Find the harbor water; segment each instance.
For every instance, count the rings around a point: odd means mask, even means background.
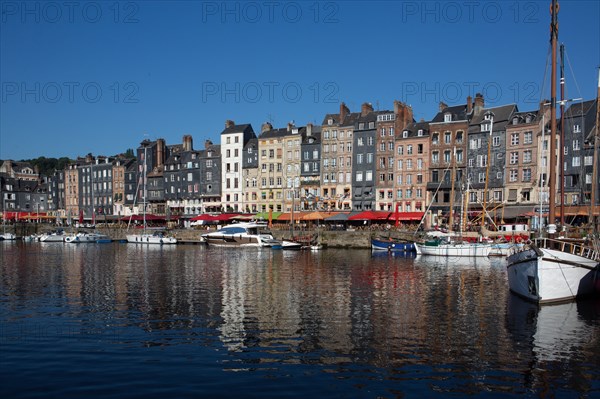
[[[201,246],[150,246],[126,244],[75,244],[0,241],[0,396],[4,398],[153,398],[296,398],[523,397],[600,397],[600,301],[590,300],[538,308],[508,293],[505,258],[468,259],[407,256],[359,250],[286,251],[267,249],[226,249]]]

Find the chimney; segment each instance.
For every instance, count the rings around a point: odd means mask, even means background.
[[[11,177],[14,177],[14,172],[12,166],[12,160],[7,160],[5,161],[6,169],[6,173],[9,173]]]
[[[443,102],[440,102],[439,105],[439,112],[441,112],[446,108],[449,106]]]
[[[160,138],[156,140],[156,157],[157,155],[156,163],[156,167],[160,167],[164,164],[165,156],[165,143],[164,139]]]
[[[306,135],[308,136],[312,136],[312,135],[313,124],[312,123],[308,123],[306,126]]]
[[[290,122],[287,125],[287,130],[288,132],[292,132],[293,126],[294,128],[294,123]]]
[[[394,102],[395,124],[395,128],[397,132],[404,130],[413,120],[413,116],[412,107],[409,106],[402,102],[396,101]]]
[[[340,105],[339,122],[342,124],[346,117],[350,112],[349,109],[345,104],[343,101]]]
[[[471,96],[467,96],[467,101],[466,99],[467,105],[467,114],[471,114],[473,107],[472,98]]]
[[[483,109],[485,105],[483,96],[481,93],[477,93],[475,96],[474,107],[474,114],[479,114]]]
[[[85,161],[88,165],[89,164],[93,162],[93,157],[91,153],[88,153],[85,157]]]
[[[183,138],[183,151],[184,151],[188,152],[193,151],[193,140],[191,135],[184,135]]]
[[[207,149],[214,144],[213,143],[212,141],[207,139],[204,144],[205,149]]]
[[[373,108],[371,103],[368,103],[366,102],[362,104],[361,109],[361,116],[365,117],[368,113],[373,112]]]
[[[225,127],[226,129],[234,126],[235,124],[235,122],[231,120],[226,120],[225,125]]]
[[[261,129],[261,133],[263,133],[267,131],[269,131],[273,129],[273,127],[270,122],[266,122],[262,124]]]

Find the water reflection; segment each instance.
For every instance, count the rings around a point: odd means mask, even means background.
[[[195,374],[216,377],[213,394],[230,384],[242,386],[255,382],[257,371],[269,373],[270,381],[260,380],[260,386],[276,388],[287,385],[285,376],[297,375],[304,381],[307,375],[317,375],[336,388],[348,381],[344,392],[353,397],[357,385],[366,386],[377,396],[394,396],[406,390],[405,383],[409,381],[412,390],[426,394],[464,393],[473,394],[542,391],[539,363],[566,366],[578,378],[567,386],[573,391],[585,391],[600,374],[589,365],[597,363],[591,351],[599,346],[597,340],[599,309],[588,312],[580,304],[539,310],[515,301],[507,289],[504,259],[475,258],[467,260],[431,257],[412,258],[361,250],[336,250],[291,252],[253,249],[235,250],[196,246],[74,245],[45,246],[34,243],[3,248],[0,282],[1,323],[7,326],[5,331],[27,331],[31,323],[52,323],[78,336],[100,336],[96,342],[86,341],[81,350],[100,347],[125,355],[110,369],[125,372],[132,366],[129,356],[152,356],[135,364],[141,375],[135,381],[119,380],[122,385],[145,383],[144,372],[152,375],[154,365],[174,362],[178,370],[177,356],[194,359]],[[15,371],[33,367],[27,357],[38,358],[39,369],[60,362],[64,368],[80,359],[73,341],[63,341],[59,331],[48,338],[63,355],[46,360],[40,353],[9,346],[8,353]],[[542,375],[556,386],[566,377],[555,373]],[[310,394],[310,383],[297,394]],[[138,352],[150,348],[161,348],[161,352]],[[174,374],[175,381],[186,377]]]

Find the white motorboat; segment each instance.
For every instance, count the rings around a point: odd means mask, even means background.
[[[57,231],[45,233],[39,236],[38,241],[43,242],[64,242],[65,240],[66,235],[63,230],[57,230]]]
[[[0,234],[0,241],[7,240],[16,240],[16,235],[12,233],[5,233],[7,232]]]
[[[246,222],[242,222],[225,226],[218,230],[204,234],[201,237],[208,245],[230,247],[282,247],[282,242],[275,239],[271,233],[267,231],[265,223]]]
[[[157,231],[153,233],[131,234],[126,236],[128,243],[147,244],[176,244],[178,240],[174,237],[166,235],[163,231]]]
[[[517,251],[509,256],[507,270],[509,289],[514,293],[530,301],[542,304],[572,300],[578,297],[591,295],[595,293],[599,270],[600,253],[593,249],[578,243],[555,239],[541,238]]]
[[[81,233],[66,235],[64,241],[68,243],[100,243],[111,242],[112,240],[106,235],[98,233],[91,233],[79,232]]]

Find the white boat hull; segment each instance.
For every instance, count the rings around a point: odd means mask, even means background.
[[[75,235],[69,235],[65,236],[64,241],[67,243],[96,243],[102,241],[111,240],[107,235],[93,233],[89,234],[83,233],[83,234],[79,233]]]
[[[127,235],[126,237],[128,243],[147,244],[177,244],[177,239],[173,237],[162,236],[158,236],[151,234],[136,234],[132,235]]]
[[[16,236],[14,234],[10,233],[2,233],[4,234],[0,234],[0,240],[16,240]]]
[[[39,241],[42,242],[64,242],[65,240],[65,235],[48,234],[44,234],[39,237]]]
[[[531,247],[509,256],[507,270],[509,289],[514,293],[530,301],[540,303],[540,304],[573,300],[577,297],[594,294],[598,270],[596,266],[598,262],[585,257],[553,249]]]
[[[487,257],[489,254],[492,247],[491,244],[445,244],[433,245],[431,246],[417,243],[415,246],[418,254],[421,255],[440,256],[453,257]]]

